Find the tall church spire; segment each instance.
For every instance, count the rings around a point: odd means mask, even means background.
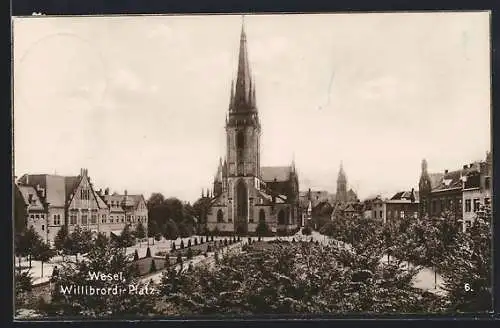
[[[237,111],[244,108],[246,109],[252,105],[251,76],[249,64],[248,60],[247,43],[244,22],[243,18],[240,39],[239,58],[234,100],[235,100],[235,110]]]

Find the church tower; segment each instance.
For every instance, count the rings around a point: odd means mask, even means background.
[[[347,179],[344,171],[343,168],[342,161],[340,164],[340,169],[338,174],[337,183],[337,187],[336,198],[337,202],[347,202],[348,199],[347,194]]]
[[[422,171],[419,183],[419,215],[421,219],[429,213],[430,200],[431,186],[431,182],[427,166],[427,161],[423,158],[421,166]]]
[[[255,83],[252,78],[248,59],[247,42],[244,24],[242,22],[236,83],[232,82],[228,116],[226,121],[227,151],[227,175],[228,193],[230,206],[229,217],[234,220],[235,228],[242,232],[247,230],[248,217],[252,217],[253,212],[251,189],[259,189],[260,167],[260,142],[261,128],[256,105],[255,88]]]

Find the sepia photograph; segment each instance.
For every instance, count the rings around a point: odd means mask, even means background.
[[[253,316],[328,315],[347,318],[353,315],[483,315],[493,312],[492,238],[492,164],[490,11],[365,13],[51,16],[37,15],[12,17],[12,115],[13,137],[12,200],[14,320],[94,319],[249,318]]]

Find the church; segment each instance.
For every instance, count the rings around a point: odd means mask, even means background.
[[[225,233],[255,233],[259,223],[265,223],[270,231],[276,233],[288,233],[296,231],[300,217],[299,212],[299,192],[298,177],[294,162],[286,166],[261,166],[261,141],[261,126],[256,102],[255,83],[251,75],[248,56],[246,34],[243,25],[241,30],[239,56],[236,82],[231,85],[229,106],[226,118],[226,153],[224,159],[220,158],[216,175],[213,184],[213,193],[207,215],[207,230]]]

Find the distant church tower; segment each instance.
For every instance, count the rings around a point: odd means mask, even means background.
[[[421,218],[427,215],[429,212],[430,201],[429,198],[431,191],[431,182],[430,177],[428,172],[427,161],[423,158],[421,166],[422,170],[420,179],[419,184],[419,215]]]
[[[251,185],[259,190],[260,166],[260,144],[261,128],[256,105],[255,84],[252,80],[248,58],[246,34],[242,24],[240,40],[239,57],[236,84],[232,83],[228,118],[226,124],[227,146],[227,165],[227,177],[229,189],[229,200],[234,202],[233,211],[229,215],[234,217],[236,227],[241,231],[247,231],[246,224],[250,213],[253,209],[248,189]]]
[[[341,202],[347,202],[348,198],[347,191],[347,179],[344,171],[343,168],[342,161],[340,164],[340,168],[337,180],[337,184],[336,201]]]

